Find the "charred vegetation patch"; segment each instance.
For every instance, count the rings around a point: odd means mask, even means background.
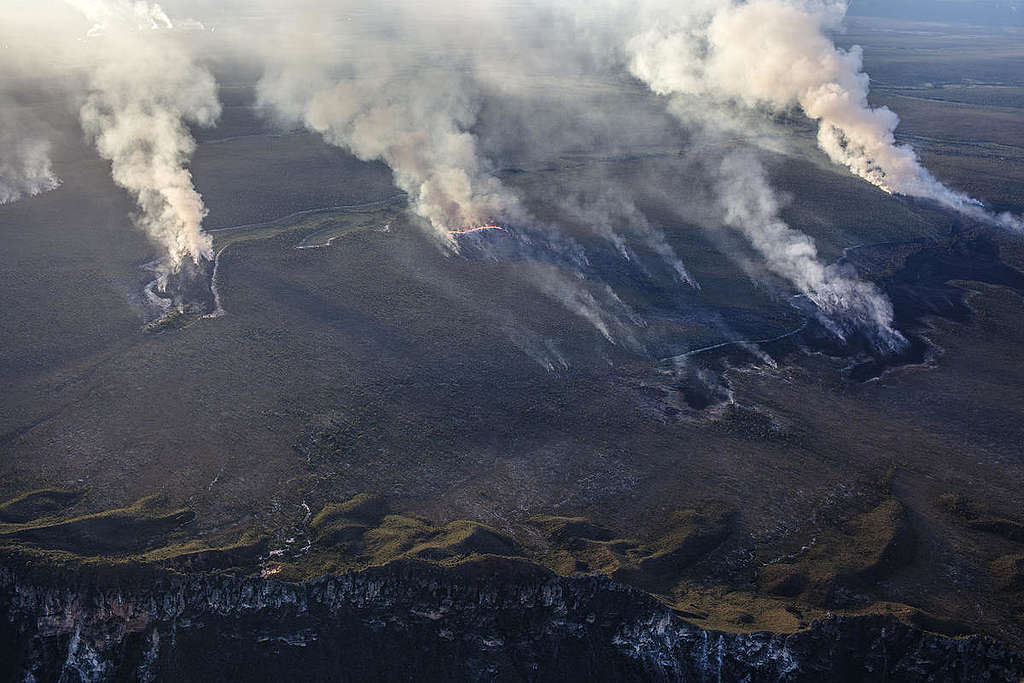
[[[854,329],[839,336],[829,322],[809,310],[805,324],[794,333],[771,339],[725,343],[689,357],[690,365],[676,370],[679,381],[676,388],[691,409],[699,411],[728,402],[732,395],[725,372],[728,368],[755,365],[766,361],[782,363],[810,352],[848,361],[842,375],[849,381],[860,383],[877,378],[893,368],[933,363],[941,351],[928,338],[929,318],[939,318],[961,324],[970,324],[972,314],[966,300],[972,282],[1004,287],[1018,294],[1024,294],[1024,274],[1001,261],[999,243],[985,226],[970,225],[958,219],[944,238],[867,246],[848,250],[844,260],[871,277],[893,304],[894,326],[907,341],[899,349],[880,348],[876,340]]]
[[[215,261],[200,257],[198,261],[185,260],[179,267],[168,272],[160,279],[154,291],[157,296],[170,302],[175,309],[185,313],[212,313],[216,307],[216,300],[211,287]]]
[[[149,332],[160,332],[180,328],[201,316],[213,314],[219,309],[213,281],[217,262],[200,257],[197,261],[186,260],[174,269],[160,272],[156,280],[148,286],[147,292],[163,312],[159,317],[146,325],[145,330]]]

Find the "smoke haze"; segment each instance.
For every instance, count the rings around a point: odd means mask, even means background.
[[[790,281],[815,304],[824,317],[823,322],[839,337],[845,339],[848,334],[859,332],[867,335],[878,349],[891,351],[899,349],[906,341],[893,327],[893,311],[891,303],[873,284],[859,280],[855,274],[835,265],[825,266],[819,258],[815,244],[808,236],[790,227],[780,218],[778,201],[769,184],[762,165],[751,153],[734,153],[725,156],[720,165],[717,184],[719,201],[724,214],[724,223],[744,234],[756,250],[764,256],[769,269]]]
[[[58,188],[60,181],[53,171],[50,155],[50,143],[32,120],[31,114],[0,94],[0,204],[10,203],[27,196],[32,196]]]
[[[863,333],[880,349],[897,349],[904,341],[893,328],[893,307],[880,291],[851,270],[824,263],[813,240],[780,217],[783,205],[761,161],[764,148],[787,154],[792,135],[765,115],[797,109],[818,125],[817,144],[832,161],[889,193],[926,198],[985,221],[1020,229],[1018,217],[992,215],[978,202],[941,184],[894,135],[899,118],[887,108],[871,108],[860,48],[838,49],[829,35],[840,29],[847,6],[842,0],[696,0],[692,2],[449,2],[428,6],[408,0],[377,3],[299,0],[285,12],[268,0],[227,0],[212,6],[189,0],[159,4],[124,0],[43,0],[38,8],[12,7],[9,37],[28,32],[45,38],[18,41],[8,52],[41,74],[59,74],[86,136],[139,207],[135,221],[161,248],[169,271],[211,257],[212,242],[201,226],[207,212],[188,167],[196,146],[190,126],[214,126],[221,112],[213,66],[181,28],[216,28],[216,43],[233,64],[259,70],[255,107],[284,129],[306,129],[361,159],[385,162],[423,224],[445,250],[459,251],[453,232],[491,224],[525,229],[552,254],[577,252],[582,235],[603,240],[621,259],[644,271],[646,253],[668,266],[676,283],[696,291],[700,285],[662,230],[640,207],[634,186],[611,174],[588,176],[572,189],[503,180],[508,166],[542,168],[552,160],[585,151],[613,158],[626,150],[672,143],[701,151],[680,157],[679,196],[701,197],[701,206],[678,206],[678,216],[701,216],[700,228],[739,234],[755,251],[764,270],[784,279],[816,306],[828,327],[841,337]],[[0,203],[57,187],[45,137],[0,97]],[[609,340],[630,340],[629,326],[639,324],[610,288],[582,287],[583,269],[567,258],[562,276],[537,266],[535,286],[586,319]],[[557,218],[538,219],[537,202],[545,202]],[[642,89],[664,96],[660,104]]]

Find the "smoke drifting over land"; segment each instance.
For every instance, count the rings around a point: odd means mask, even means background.
[[[63,79],[85,134],[139,207],[136,223],[162,248],[170,272],[211,257],[211,239],[201,229],[206,210],[187,166],[196,146],[188,126],[212,126],[220,114],[216,82],[195,41],[175,29],[179,17],[192,17],[218,29],[217,42],[227,63],[260,69],[256,108],[285,127],[307,129],[364,160],[383,160],[429,230],[446,249],[459,249],[452,232],[493,224],[530,229],[535,245],[545,233],[554,253],[576,251],[579,234],[605,240],[619,256],[644,270],[643,252],[667,264],[677,284],[700,288],[664,233],[641,210],[632,186],[609,174],[571,191],[502,181],[502,169],[521,163],[542,167],[554,158],[597,148],[610,156],[648,135],[658,143],[700,147],[674,182],[704,199],[702,207],[678,206],[678,217],[701,216],[700,227],[740,234],[759,256],[762,269],[785,279],[818,308],[825,324],[838,335],[863,334],[879,349],[896,349],[904,340],[892,327],[892,306],[881,292],[851,271],[824,263],[812,239],[781,219],[782,205],[761,162],[762,146],[786,153],[786,139],[766,143],[761,134],[790,135],[764,115],[798,109],[818,124],[817,144],[831,160],[887,192],[927,198],[961,212],[1009,227],[1023,227],[1016,217],[990,215],[980,203],[941,184],[922,166],[912,148],[895,143],[896,114],[868,104],[868,84],[859,49],[839,50],[829,35],[840,28],[847,3],[837,0],[718,0],[573,3],[446,2],[429,6],[407,0],[378,3],[299,0],[286,11],[268,0],[227,0],[212,8],[192,0],[155,3],[120,0],[44,0],[38,9],[18,8],[12,15],[18,32],[34,26],[42,45],[16,44],[41,73],[81,74]],[[0,203],[57,186],[44,139],[0,100]],[[566,262],[567,278],[537,267],[537,287],[588,320],[607,338],[634,343],[612,320],[632,324],[633,317],[609,287],[581,288],[582,269]],[[637,80],[668,101],[659,114],[641,113]],[[557,219],[538,220],[529,208],[545,201]],[[672,127],[658,121],[667,110],[678,119]]]
[[[476,150],[476,140],[469,130],[474,124],[477,104],[470,81],[455,74],[444,72],[420,74],[410,79],[407,68],[412,64],[393,64],[386,45],[373,46],[372,53],[382,55],[382,63],[351,64],[352,73],[334,81],[329,76],[332,64],[323,63],[324,55],[310,55],[306,60],[272,68],[259,86],[259,102],[284,122],[302,125],[322,135],[327,142],[347,149],[363,160],[383,160],[393,171],[396,185],[409,195],[417,212],[427,219],[439,236],[445,236],[450,229],[478,226],[493,221],[506,222],[516,214],[516,199],[484,170]]]
[[[277,122],[310,130],[365,160],[382,160],[392,169],[396,185],[409,194],[411,205],[447,249],[460,250],[459,236],[472,228],[493,224],[526,228],[531,233],[517,257],[539,249],[551,256],[577,250],[571,239],[552,223],[539,221],[526,210],[519,196],[499,179],[500,163],[485,152],[513,140],[516,154],[544,159],[571,145],[567,131],[559,130],[541,140],[511,133],[511,129],[549,127],[554,118],[566,118],[564,97],[544,102],[522,82],[535,77],[581,73],[590,44],[560,48],[558,59],[546,49],[561,37],[553,25],[541,23],[549,12],[523,13],[512,7],[450,3],[451,14],[411,2],[390,3],[383,28],[376,12],[354,2],[352,15],[343,22],[313,12],[317,23],[281,27],[276,48],[268,48],[266,72],[258,87],[258,104]],[[614,185],[584,197],[559,195],[548,199],[589,233],[610,241],[625,260],[634,258],[627,241],[635,240],[670,265],[678,282],[694,284],[682,261],[662,235]],[[539,264],[523,270],[537,289],[588,322],[609,341],[638,348],[627,327],[633,323],[622,304],[606,286],[588,286],[575,258],[559,260],[570,276]],[[489,127],[481,120],[487,108],[502,110],[499,122]],[[527,47],[531,39],[546,46],[540,53]]]
[[[768,183],[763,167],[752,154],[731,153],[721,163],[718,181],[719,199],[727,225],[743,233],[766,260],[768,267],[777,274],[788,279],[815,304],[824,317],[823,321],[840,339],[857,332],[867,335],[876,347],[882,350],[896,350],[906,343],[901,334],[893,329],[893,308],[887,298],[872,284],[858,279],[856,275],[836,265],[825,266],[819,258],[812,239],[789,226],[779,218],[778,202]]]
[[[206,211],[187,166],[195,147],[188,125],[214,125],[220,112],[215,79],[205,67],[199,65],[188,44],[178,35],[168,14],[156,3],[122,0],[44,0],[30,8],[20,3],[4,14],[8,23],[1,32],[7,76],[23,96],[31,83],[38,82],[42,98],[76,113],[83,133],[101,157],[110,162],[113,181],[130,192],[139,209],[133,220],[163,250],[163,272],[175,272],[186,259],[196,262],[210,257],[211,239],[200,228]],[[0,160],[2,193],[7,201],[56,187],[58,182],[51,166],[45,129],[0,99]]]
[[[34,97],[39,85],[37,80],[40,74],[39,59],[46,50],[39,47],[39,41],[26,40],[26,32],[30,37],[38,26],[35,21],[27,20],[18,12],[9,13],[1,1],[0,6],[4,11],[4,22],[0,22],[0,205],[55,189],[61,182],[53,167],[51,156],[53,131],[46,119],[40,115],[40,108]]]
[[[197,65],[182,45],[142,31],[173,28],[172,22],[160,6],[139,2],[101,2],[94,0],[70,0],[94,24],[88,46],[93,65],[88,74],[88,91],[80,110],[82,126],[101,156],[111,161],[114,181],[132,193],[140,209],[135,222],[164,248],[170,270],[177,270],[184,259],[211,259],[212,241],[200,228],[206,212],[186,165],[196,146],[186,125],[213,126],[220,113],[215,81],[209,71]]]
[[[60,181],[53,171],[50,156],[50,143],[37,129],[28,112],[22,111],[18,105],[7,101],[0,93],[0,204],[10,203],[26,196],[33,196],[59,187]]]
[[[827,33],[839,30],[847,8],[847,0],[719,0],[692,4],[678,12],[672,23],[647,30],[630,40],[631,70],[660,94],[707,100],[716,105],[738,102],[750,108],[766,107],[777,112],[799,106],[805,115],[818,123],[818,145],[830,158],[886,192],[930,199],[956,210],[1008,227],[1023,229],[1021,221],[1009,215],[987,214],[979,202],[940,183],[920,162],[913,149],[894,140],[899,117],[887,107],[872,108],[868,103],[869,77],[862,69],[862,50],[856,46],[847,51],[837,48]]]
[[[655,92],[675,99],[671,110],[689,125],[727,149],[726,137],[743,133],[746,121],[736,115],[737,105],[753,112],[764,109],[781,112],[798,106],[807,117],[818,122],[818,146],[836,163],[887,192],[930,199],[960,212],[1007,227],[1021,228],[1020,219],[986,212],[980,203],[943,185],[920,163],[912,147],[896,144],[894,132],[900,120],[888,107],[872,108],[868,103],[869,78],[862,70],[862,52],[857,46],[847,51],[837,48],[826,32],[839,29],[846,10],[846,0],[710,0],[687,4],[669,15],[667,21],[641,31],[627,42],[631,71]],[[724,212],[724,223],[744,234],[765,259],[769,269],[794,283],[823,313],[833,331],[842,336],[856,328],[872,337],[880,349],[897,349],[905,342],[892,327],[892,305],[875,287],[836,267],[823,265],[812,240],[781,221],[778,202],[768,184],[767,175],[755,155],[728,152],[718,169],[718,201]]]

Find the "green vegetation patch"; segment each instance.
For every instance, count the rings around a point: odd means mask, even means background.
[[[396,515],[386,515],[380,525],[367,531],[364,537],[368,564],[385,564],[406,555],[412,548],[429,541],[434,534],[434,530],[428,521],[419,518]]]
[[[142,562],[155,564],[184,573],[218,571],[250,568],[255,567],[267,550],[267,539],[257,532],[249,531],[236,540],[227,542],[223,545],[215,546],[206,541],[196,539],[156,548],[141,555],[136,559]]]
[[[650,537],[640,540],[614,538],[614,531],[583,517],[537,516],[524,521],[540,532],[545,542],[524,545],[510,535],[478,522],[460,519],[439,525],[418,516],[393,514],[380,496],[361,494],[344,502],[326,504],[308,523],[310,543],[295,555],[268,553],[269,539],[258,531],[222,530],[204,538],[192,538],[182,529],[194,519],[190,510],[163,508],[156,497],[144,498],[129,506],[66,519],[50,516],[0,528],[0,561],[31,576],[64,580],[71,574],[84,581],[117,584],[199,572],[258,573],[283,581],[301,581],[398,562],[439,566],[455,571],[507,571],[572,573],[599,572],[654,594],[683,617],[708,627],[741,632],[760,630],[792,633],[824,615],[825,605],[813,603],[814,588],[850,576],[875,576],[891,565],[898,552],[904,527],[902,507],[892,498],[839,526],[803,558],[795,563],[770,565],[761,572],[761,592],[718,584],[706,586],[695,566],[706,561],[733,531],[734,514],[718,506],[673,511]],[[0,506],[9,518],[46,514],[80,500],[80,492],[32,491]],[[991,567],[1003,590],[1018,592],[1024,589],[1024,554],[1003,557]],[[930,630],[958,634],[963,627],[897,604],[898,617]],[[875,603],[857,610],[883,609],[884,605]]]
[[[2,537],[18,543],[30,544],[43,549],[67,551],[81,556],[93,556],[113,554],[137,553],[164,544],[170,533],[192,522],[196,514],[186,508],[165,512],[154,508],[154,500],[145,497],[130,506],[59,521],[47,520],[19,525],[2,533]]]
[[[69,577],[102,585],[119,584],[125,580],[149,580],[157,576],[193,572],[228,571],[245,574],[255,571],[266,551],[267,539],[255,530],[221,530],[200,538],[191,537],[188,529],[196,515],[187,508],[167,508],[157,496],[145,497],[128,506],[77,516],[67,516],[67,511],[85,497],[85,492],[47,489],[24,493],[0,505],[5,523],[0,524],[0,560],[6,568],[20,568],[29,575],[64,581]]]
[[[845,523],[840,523],[823,530],[811,547],[799,558],[786,562],[773,563],[762,568],[760,572],[760,585],[762,592],[773,595],[793,597],[801,595],[817,604],[827,604],[835,599],[835,590],[840,587],[854,587],[883,578],[910,559],[913,551],[913,540],[902,504],[892,497],[888,497],[875,507]]]
[[[488,526],[475,522],[460,520],[445,525],[435,536],[413,548],[409,554],[424,559],[437,560],[460,559],[478,555],[492,555],[508,557],[519,556],[523,554],[522,548],[514,539]]]
[[[582,517],[535,516],[526,521],[530,524],[538,528],[547,538],[556,543],[563,544],[578,540],[608,541],[613,539],[615,535],[610,529],[592,523],[589,519]]]
[[[626,550],[627,564],[615,572],[614,576],[618,579],[656,591],[667,590],[694,565],[723,542],[731,531],[732,515],[721,509],[695,510],[689,509],[674,512],[658,534],[645,544]]]
[[[352,520],[365,524],[373,524],[379,522],[388,512],[388,507],[380,496],[362,493],[343,503],[338,504],[332,503],[327,505],[312,519],[311,524],[314,529],[326,528],[340,521]]]

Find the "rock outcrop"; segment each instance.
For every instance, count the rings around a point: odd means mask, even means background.
[[[559,577],[536,565],[507,559],[485,559],[448,568],[420,562],[402,562],[303,583],[287,583],[261,578],[161,573],[62,576],[59,583],[25,567],[0,569],[0,676],[3,680],[64,681],[127,680],[566,680],[762,681],[1019,681],[1024,674],[1024,658],[1011,648],[986,637],[950,638],[920,630],[887,615],[830,617],[792,634],[715,632],[689,624],[651,596],[602,576]]]

